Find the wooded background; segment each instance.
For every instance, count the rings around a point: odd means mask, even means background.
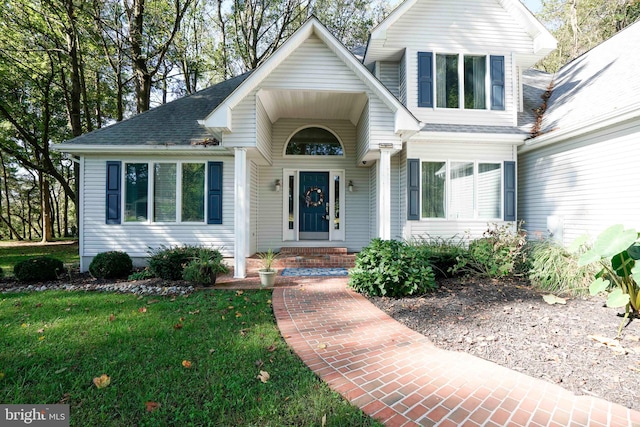
[[[311,15],[316,16],[349,49],[366,45],[368,32],[396,6],[386,0],[13,0],[6,0],[0,23],[0,239],[41,240],[74,236],[77,231],[77,162],[50,149],[52,145],[114,123],[257,67]],[[559,49],[537,67],[552,72],[640,18],[640,0],[546,0],[538,17],[559,41]]]

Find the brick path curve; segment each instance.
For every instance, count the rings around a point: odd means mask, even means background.
[[[332,278],[312,279],[297,278],[293,283],[274,289],[272,300],[278,326],[286,341],[306,364],[312,370],[333,389],[371,416],[390,426],[640,426],[640,413],[598,398],[575,395],[559,386],[536,379],[467,354],[438,349],[424,336],[395,321],[360,295],[347,289],[347,278]]]

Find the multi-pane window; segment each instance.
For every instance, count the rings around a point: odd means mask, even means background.
[[[150,210],[152,222],[204,222],[205,202],[205,163],[193,163],[160,162],[156,163],[125,163],[125,222],[144,222],[148,220]],[[149,168],[154,172],[150,180],[149,174]]]
[[[499,219],[502,215],[502,163],[463,162],[459,161],[444,161],[434,162],[428,161],[422,163],[422,218],[465,219]]]
[[[474,56],[451,54],[436,54],[436,73],[435,77],[436,93],[436,107],[443,108],[486,109],[487,101],[487,56]],[[461,96],[463,101],[461,106]]]

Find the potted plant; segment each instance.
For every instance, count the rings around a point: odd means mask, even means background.
[[[278,256],[270,247],[266,252],[257,254],[262,262],[263,268],[259,269],[258,271],[260,278],[262,287],[269,288],[274,286],[276,275],[278,271],[271,267],[273,263]]]
[[[197,255],[184,267],[183,278],[188,281],[200,285],[206,286],[215,284],[217,275],[220,273],[228,273],[229,269],[224,263],[221,253],[217,250],[215,250],[200,248]]]

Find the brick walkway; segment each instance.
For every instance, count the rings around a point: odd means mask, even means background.
[[[389,426],[605,426],[640,426],[640,413],[600,399],[587,396],[577,396],[553,384],[527,376],[467,354],[442,350],[433,346],[428,339],[395,321],[359,295],[346,288],[346,278],[298,279],[296,283],[283,283],[274,289],[272,301],[279,328],[287,342],[310,368],[334,389],[369,415]]]

